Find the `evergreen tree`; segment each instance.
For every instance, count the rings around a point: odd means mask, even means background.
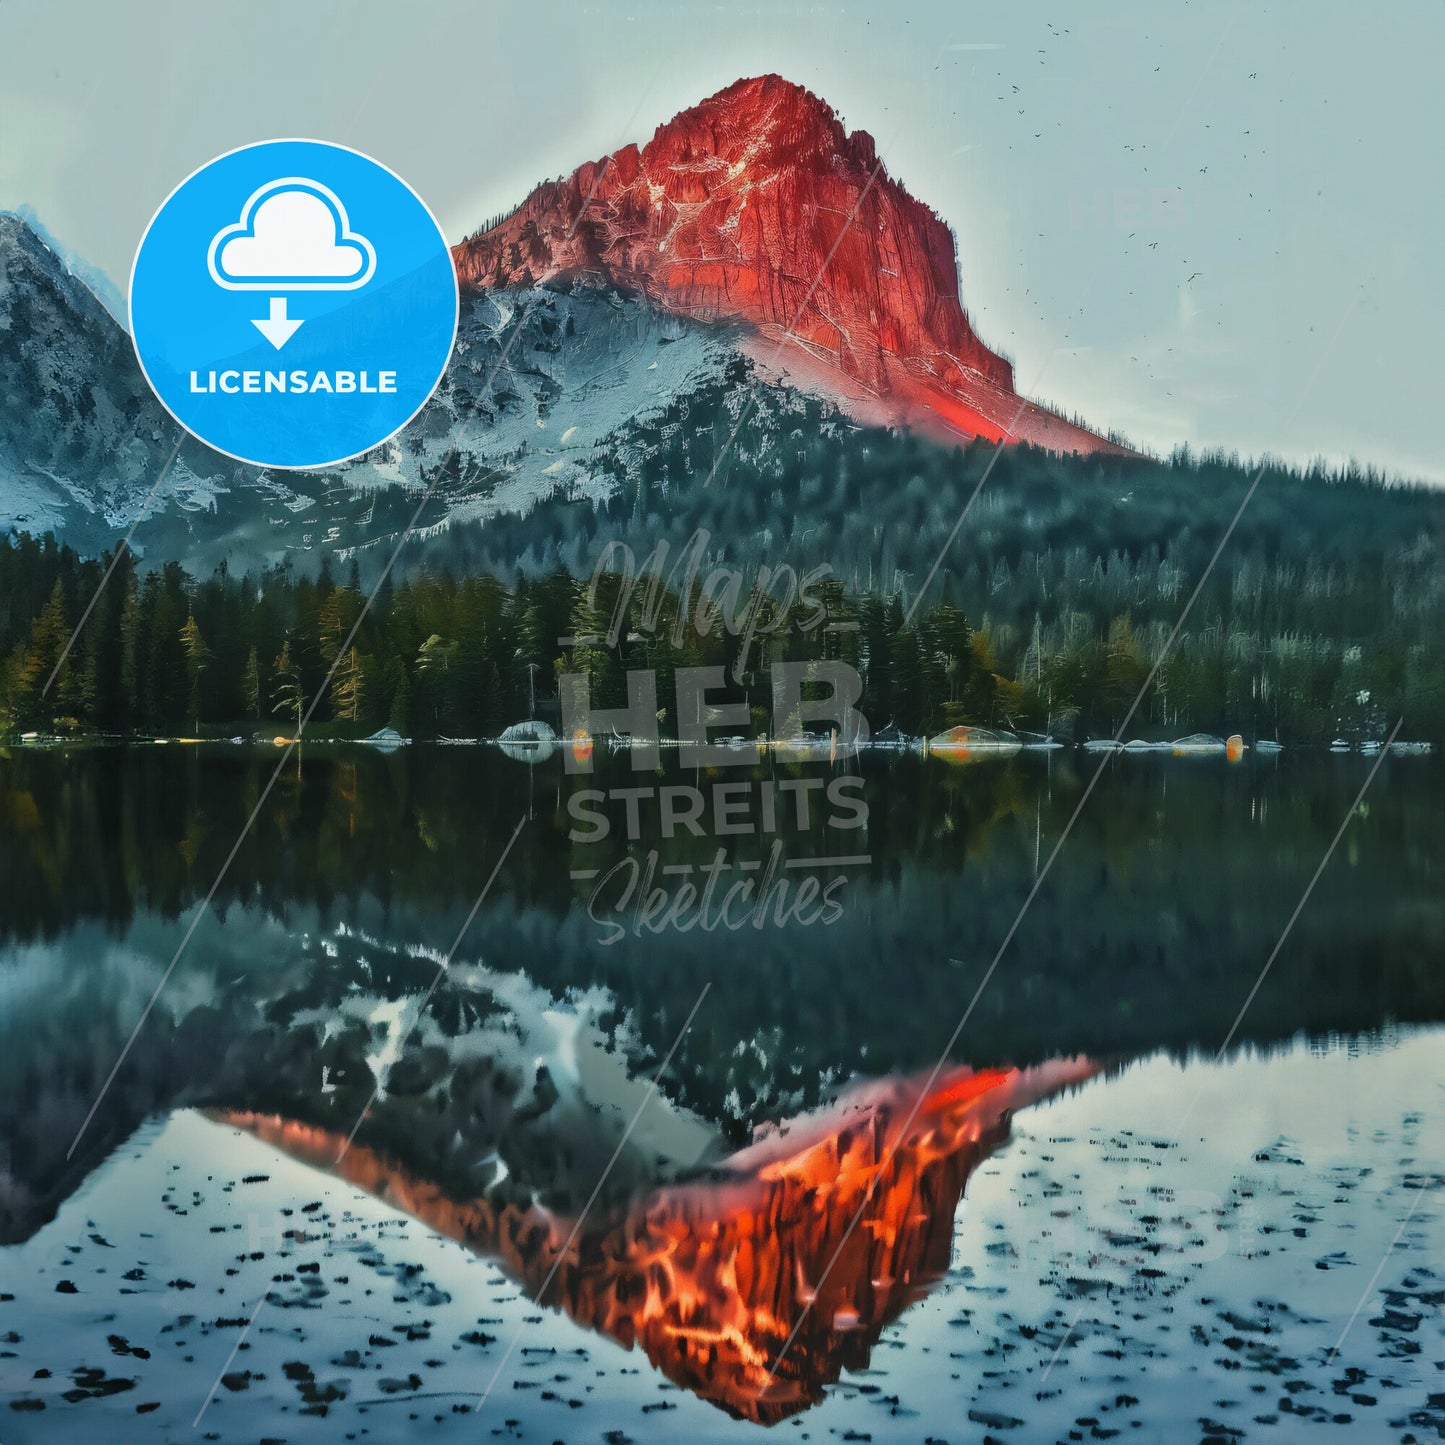
[[[242,687],[248,714],[253,719],[259,721],[261,717],[262,689],[257,645],[252,644],[247,651],[247,659],[242,681]]]
[[[272,664],[272,714],[288,719],[294,717],[297,733],[300,731],[304,705],[304,696],[298,671],[293,661],[289,638]]]
[[[392,698],[387,725],[403,736],[409,736],[411,731],[412,689],[410,679],[405,667],[398,659],[393,659],[393,665],[395,682],[392,689]]]
[[[193,613],[180,630],[179,635],[185,655],[192,717],[197,733],[200,726],[201,696],[202,679],[207,668],[211,652],[205,641]]]
[[[445,732],[453,725],[451,664],[457,649],[457,642],[432,632],[419,646],[415,666],[415,701],[412,711],[413,727],[424,720],[425,730],[429,735]]]
[[[337,718],[353,722],[357,721],[361,715],[365,693],[365,673],[364,662],[358,648],[354,645],[348,650],[338,666],[334,675],[331,692],[334,713]]]
[[[21,729],[36,728],[49,721],[56,715],[56,702],[42,693],[60,658],[67,639],[62,582],[57,578],[46,603],[32,625],[14,687],[13,712]],[[69,668],[68,658],[57,676],[57,685],[64,681]]]

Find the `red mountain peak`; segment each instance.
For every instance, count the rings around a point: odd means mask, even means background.
[[[587,278],[641,292],[661,308],[706,320],[744,324],[754,339],[749,348],[760,361],[830,393],[862,421],[915,424],[935,434],[1030,440],[1065,450],[1092,450],[1109,444],[1015,395],[1011,364],[977,339],[960,302],[954,238],[943,220],[886,173],[867,131],[847,132],[835,111],[816,95],[774,74],[741,80],[663,123],[642,149],[632,144],[560,181],[544,183],[507,219],[453,249],[463,289]]]

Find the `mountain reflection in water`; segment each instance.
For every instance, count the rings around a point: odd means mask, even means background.
[[[541,1207],[452,1198],[439,1186],[357,1143],[336,1163],[342,1140],[336,1133],[273,1115],[218,1110],[212,1117],[242,1128],[304,1162],[333,1171],[500,1265],[529,1293],[587,1328],[642,1351],[671,1380],[736,1416],[771,1424],[819,1402],[844,1369],[863,1369],[882,1330],[940,1279],[949,1264],[954,1216],[971,1172],[1007,1139],[1010,1113],[1094,1074],[1095,1065],[1078,1057],[1029,1069],[948,1070],[927,1093],[923,1077],[856,1084],[830,1107],[771,1128],[701,1178],[660,1187],[584,1219],[573,1240],[574,1220]],[[801,1313],[807,1315],[772,1380],[769,1375]]]

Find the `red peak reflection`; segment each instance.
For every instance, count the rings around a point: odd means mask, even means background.
[[[589,1218],[562,1260],[542,1302],[630,1348],[637,1345],[669,1379],[735,1415],[772,1424],[817,1402],[843,1369],[863,1369],[883,1328],[928,1291],[949,1267],[953,1217],[970,1173],[1007,1137],[1009,1113],[1096,1072],[1082,1057],[1028,1070],[949,1070],[922,1098],[923,1080],[895,1079],[856,1086],[830,1108],[790,1121],[729,1158],[710,1177],[658,1188],[628,1205]],[[336,1173],[482,1254],[493,1258],[531,1294],[542,1287],[575,1223],[535,1205],[495,1207],[484,1198],[460,1200],[362,1145],[353,1145],[336,1167],[341,1138],[329,1131],[274,1116],[235,1112],[216,1115],[308,1163]],[[805,1306],[807,1315],[772,1382],[768,1373]]]

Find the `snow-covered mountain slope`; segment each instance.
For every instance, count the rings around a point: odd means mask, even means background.
[[[348,486],[365,491],[399,484],[416,491],[436,483],[438,522],[483,521],[503,513],[525,514],[548,499],[597,502],[616,494],[618,457],[625,430],[662,415],[699,388],[721,383],[739,359],[730,332],[670,318],[642,300],[580,287],[567,291],[523,287],[483,294],[465,301],[453,360],[438,391],[420,417],[383,448],[341,469]]]
[[[424,561],[424,547],[457,524],[527,517],[540,506],[600,505],[638,483],[649,457],[671,446],[697,398],[705,395],[710,413],[725,399],[724,422],[745,407],[752,373],[734,329],[670,316],[642,298],[587,286],[496,289],[465,301],[453,360],[433,400],[399,436],[354,462],[314,472],[269,471],[233,462],[185,435],[155,402],[122,329],[53,251],[18,217],[0,215],[0,530],[53,531],[84,553],[107,550],[138,521],[133,546],[147,560],[183,559],[194,574],[222,561],[245,568],[290,558],[299,565],[388,554],[430,489],[404,568]],[[799,400],[785,386],[770,386],[760,412],[800,409]]]

